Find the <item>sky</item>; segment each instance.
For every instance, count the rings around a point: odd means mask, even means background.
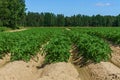
[[[34,12],[40,12],[38,13],[45,12],[51,12],[57,14],[64,14],[66,16],[71,16],[75,14],[78,14],[91,15],[89,16],[94,15],[100,14],[103,15],[116,15],[120,14],[120,0],[26,0],[26,4],[27,12],[29,11]]]

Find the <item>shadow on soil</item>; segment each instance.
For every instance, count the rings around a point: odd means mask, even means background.
[[[79,55],[79,49],[78,51],[77,47],[74,46],[72,49],[73,49],[71,52],[72,57],[71,58],[71,62],[75,65],[79,66],[80,67],[84,67],[94,62],[90,61],[89,61],[85,59],[82,55]]]

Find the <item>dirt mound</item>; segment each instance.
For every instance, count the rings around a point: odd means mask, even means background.
[[[100,62],[102,63],[95,64],[91,64],[88,66],[89,72],[93,80],[120,80],[120,69],[111,63],[109,62]]]
[[[113,52],[112,51],[112,55],[111,62],[113,63],[120,68],[120,47],[118,46],[112,46],[111,44],[111,48]]]
[[[4,65],[10,61],[10,54],[6,54],[1,60],[0,58],[0,67],[4,66]]]
[[[32,80],[37,79],[37,77],[36,79],[37,75],[32,75],[36,73],[36,71],[33,71],[33,68],[29,68],[27,63],[26,63],[22,61],[14,61],[16,62],[9,63],[0,69],[0,80]]]
[[[38,55],[38,56],[32,59],[31,60],[31,61],[27,63],[23,61],[16,61],[7,63],[7,64],[0,68],[0,80],[81,80],[78,77],[79,74],[78,73],[74,67],[71,63],[67,63],[63,62],[53,64],[47,65],[43,68],[38,69],[37,66],[43,65],[42,64],[44,60],[44,58],[42,56]]]
[[[71,63],[59,62],[61,63],[52,64],[48,65],[44,68],[40,77],[38,80],[81,80],[77,77],[79,77],[79,75],[77,71]]]
[[[1,61],[0,59],[0,80],[120,80],[120,68],[119,68],[110,62],[102,62],[97,64],[93,64],[93,63],[86,66],[82,68],[77,67],[79,68],[76,70],[75,68],[71,63],[67,63],[63,62],[52,64],[46,65],[45,67],[37,69],[43,64],[44,58],[44,56],[41,56],[39,53],[37,56],[33,58],[27,63],[23,61],[19,61],[11,62],[8,61],[10,61],[10,55],[6,55]],[[113,46],[111,47],[113,51],[112,55],[112,59],[111,60],[115,62],[119,65],[120,55],[120,48],[118,47]],[[89,75],[89,79],[84,77],[88,77]],[[9,62],[10,63],[7,63],[5,62]],[[76,71],[78,70],[78,72]],[[77,73],[79,72],[79,74]]]
[[[39,64],[40,66],[44,60],[44,59],[39,53],[37,56],[30,60],[31,61],[27,63],[23,61],[18,61],[10,62],[0,68],[0,80],[37,80],[41,73],[41,71],[36,68]],[[5,61],[4,59],[3,61]]]

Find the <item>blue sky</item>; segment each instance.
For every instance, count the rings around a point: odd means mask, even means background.
[[[57,14],[63,14],[67,16],[70,16],[76,14],[94,15],[98,14],[105,15],[116,15],[120,14],[120,0],[26,0],[26,3],[27,11],[37,12],[41,13],[39,12],[51,12]]]

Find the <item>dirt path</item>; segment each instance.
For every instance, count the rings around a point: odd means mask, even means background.
[[[77,70],[79,74],[79,76],[81,79],[82,80],[92,80],[88,70],[87,67],[82,67],[80,68],[79,66],[75,66],[75,67]]]
[[[80,65],[75,63],[81,61],[79,59],[75,60],[74,61],[74,57],[77,55],[74,55],[79,53],[75,46],[73,45],[72,44],[72,49],[70,51],[71,55],[69,59],[69,63],[70,61],[74,66],[78,72],[79,74],[79,78],[82,80],[92,80],[88,70],[86,66],[84,67],[80,67]]]
[[[13,30],[7,31],[10,32],[17,32],[27,30],[27,28],[22,29]]]
[[[70,28],[66,28],[66,30],[70,31],[71,29]]]

